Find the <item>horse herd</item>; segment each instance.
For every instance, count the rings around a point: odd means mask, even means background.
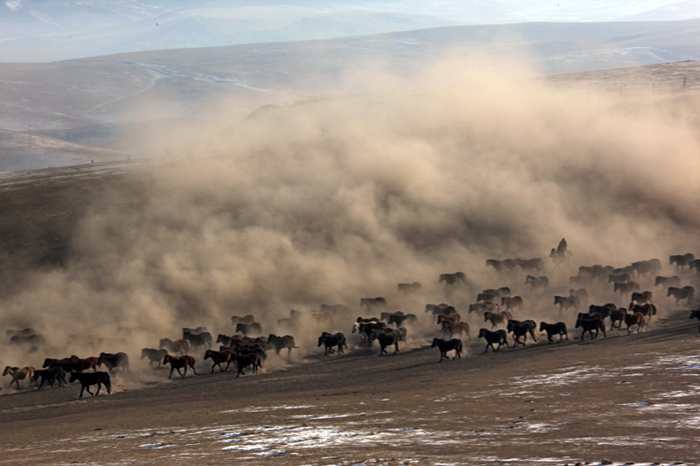
[[[560,315],[570,309],[576,311],[575,328],[581,330],[581,341],[588,334],[592,341],[601,333],[606,337],[606,320],[610,321],[609,331],[625,327],[629,335],[635,327],[641,333],[657,313],[653,290],[640,290],[640,282],[664,287],[667,296],[691,306],[694,298],[694,287],[689,285],[681,286],[681,279],[676,275],[668,277],[658,275],[661,269],[660,260],[634,262],[630,266],[619,268],[597,265],[579,267],[577,275],[569,277],[569,295],[555,295],[553,303]],[[195,376],[197,359],[193,354],[203,350],[201,358],[212,362],[211,373],[228,371],[233,364],[239,377],[249,370],[253,375],[262,368],[270,349],[278,354],[286,348],[288,358],[297,346],[295,336],[270,334],[263,338],[263,325],[250,315],[232,316],[231,322],[235,327],[235,335],[218,334],[216,341],[206,327],[184,328],[180,339],[161,338],[157,347],[142,348],[141,356],[152,370],[170,365],[169,380],[175,371],[184,378],[190,369]],[[484,353],[527,344],[528,336],[537,343],[536,332],[546,333],[549,344],[569,338],[567,324],[563,321],[552,322],[513,318],[513,313],[527,312],[529,299],[541,298],[551,285],[548,276],[530,274],[544,271],[543,259],[517,259],[501,261],[490,259],[485,264],[493,268],[500,278],[517,279],[516,272],[525,274],[525,297],[511,294],[511,286],[483,290],[476,294],[476,301],[464,307],[470,320],[473,313],[481,314],[484,323],[491,326],[479,328],[478,337],[486,342]],[[470,325],[452,304],[427,304],[420,316],[400,311],[389,312],[388,301],[382,297],[360,299],[360,309],[380,316],[356,317],[351,331],[370,348],[377,340],[381,357],[393,345],[395,354],[400,352],[399,345],[406,342],[410,328],[420,335],[433,334],[431,347],[439,348],[440,362],[449,358],[446,353],[454,351],[454,359],[460,359],[464,350],[463,337],[471,340]],[[46,383],[53,389],[79,380],[81,384],[80,398],[90,386],[97,385],[96,396],[103,385],[111,394],[111,376],[130,373],[129,357],[125,352],[111,353],[102,352],[99,356],[80,358],[74,355],[61,359],[45,358],[42,368],[6,366],[2,376],[11,376],[10,386],[20,387],[20,381],[28,380],[40,389]],[[300,322],[311,322],[319,332],[317,347],[323,347],[323,356],[341,355],[349,348],[345,333],[329,330],[351,311],[347,305],[325,305],[307,315],[292,309],[288,318],[277,320],[277,326],[299,327]],[[608,292],[630,300],[626,309],[613,303],[587,305],[587,312],[577,312],[591,299],[587,287],[611,287]],[[7,331],[11,344],[43,344],[43,337],[30,329]],[[670,264],[680,271],[687,267],[700,273],[700,264],[692,254],[670,256]],[[467,287],[466,273],[459,272],[451,274],[441,274],[438,281],[453,289]],[[398,291],[403,294],[421,293],[422,285],[418,282],[398,284]],[[432,330],[423,323],[430,316],[438,327]],[[559,258],[558,267],[566,256],[553,250],[553,255]],[[700,310],[692,311],[690,318],[700,318]],[[107,372],[97,370],[106,365]]]

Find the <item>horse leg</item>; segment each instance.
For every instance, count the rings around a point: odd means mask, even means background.
[[[195,368],[194,364],[191,364],[190,366],[192,370],[195,375],[198,375]]]
[[[94,396],[97,396],[98,395],[100,391],[102,386],[102,382],[98,382],[97,384],[97,388],[98,387]]]

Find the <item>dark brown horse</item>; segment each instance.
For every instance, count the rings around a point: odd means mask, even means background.
[[[499,324],[505,323],[513,317],[510,312],[506,311],[502,311],[498,312],[484,312],[484,322],[490,321],[492,325],[492,329]]]
[[[99,365],[99,357],[90,357],[82,359],[74,355],[70,356],[70,363],[71,361],[73,371],[82,372],[86,370],[91,369],[96,372]]]
[[[170,379],[174,370],[177,370],[178,374],[183,378],[184,378],[187,372],[188,367],[192,368],[195,375],[197,375],[195,368],[195,358],[191,356],[187,355],[181,356],[173,356],[168,354],[163,357],[163,364],[171,364],[171,370],[168,379]],[[184,367],[184,374],[179,370]]]
[[[630,334],[631,332],[631,328],[633,325],[637,325],[637,333],[643,330],[645,322],[644,315],[638,311],[634,313],[630,313],[625,315],[625,323],[627,326],[627,333]]]
[[[213,363],[212,368],[212,373],[214,373],[214,368],[218,366],[220,370],[220,372],[227,371],[229,367],[235,356],[234,351],[229,350],[219,351],[215,351],[210,349],[205,351],[204,360],[211,359]],[[221,363],[227,363],[226,370],[221,367]]]

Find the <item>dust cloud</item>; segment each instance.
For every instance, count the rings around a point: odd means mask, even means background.
[[[676,272],[668,265],[668,255],[695,252],[700,222],[700,185],[692,179],[700,170],[700,141],[697,106],[682,110],[658,97],[623,98],[588,91],[553,89],[521,65],[480,57],[444,58],[414,76],[400,76],[355,69],[344,76],[343,85],[362,84],[364,93],[264,109],[247,119],[229,118],[221,107],[205,118],[202,128],[175,128],[169,141],[149,141],[148,147],[170,146],[169,158],[141,177],[137,187],[97,200],[71,241],[72,258],[65,268],[35,273],[25,288],[4,301],[1,328],[32,327],[47,337],[46,348],[31,356],[12,350],[3,355],[6,364],[106,351],[128,351],[135,366],[142,347],[157,347],[160,337],[178,338],[182,327],[207,326],[213,335],[235,333],[230,316],[253,314],[267,333],[292,334],[297,338],[296,358],[321,351],[314,345],[321,331],[343,331],[349,338],[356,316],[377,315],[359,307],[361,297],[386,297],[390,310],[416,314],[419,322],[409,328],[414,347],[442,334],[424,304],[451,303],[471,323],[473,339],[484,319],[466,310],[481,289],[507,286],[525,299],[525,310],[514,312],[516,318],[572,320],[572,310],[561,317],[552,303],[553,295],[568,295],[570,278],[581,265],[603,264],[621,268],[633,261],[660,258],[667,276]],[[525,273],[500,275],[485,266],[486,259],[543,257],[551,288],[538,295],[525,286]],[[348,306],[331,324],[316,324],[310,315],[324,303]],[[571,260],[555,271],[547,255],[563,236],[568,241]],[[450,286],[437,282],[440,273],[466,272],[467,285]],[[616,299],[611,287],[599,285],[592,298],[600,304]],[[421,291],[406,295],[396,290],[398,283],[422,282]],[[303,317],[291,326],[277,321],[289,317],[292,309],[301,311]],[[192,144],[195,134],[207,134]]]

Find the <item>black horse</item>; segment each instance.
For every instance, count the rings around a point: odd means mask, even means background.
[[[72,372],[68,383],[72,383],[77,380],[81,383],[81,390],[79,398],[82,398],[84,389],[89,393],[94,396],[98,395],[103,384],[105,386],[109,394],[111,394],[111,382],[109,373],[100,371],[90,373]],[[89,385],[98,385],[97,391],[93,394],[89,389]]]
[[[552,338],[555,334],[560,336],[560,343],[565,335],[568,341],[568,336],[566,324],[563,322],[559,322],[552,324],[547,323],[543,321],[540,324],[540,332],[545,331],[548,336],[549,343],[553,342]]]
[[[583,341],[586,331],[591,335],[591,339],[595,339],[598,335],[601,330],[605,338],[606,336],[605,327],[602,318],[598,315],[580,314],[576,322],[575,328],[582,328],[582,334],[581,338]],[[592,333],[595,329],[595,335]]]
[[[325,344],[325,349],[324,356],[334,353],[333,347],[337,347],[337,353],[344,353],[343,348],[347,348],[346,339],[343,333],[339,332],[334,334],[331,334],[327,332],[323,332],[318,341],[318,347]]]
[[[445,358],[450,359],[446,353],[453,350],[455,351],[455,359],[461,359],[461,355],[463,348],[463,344],[461,340],[456,338],[454,339],[446,340],[438,338],[434,338],[431,347],[438,347],[441,355],[439,363]]]
[[[487,342],[487,344],[484,352],[485,354],[490,346],[494,353],[505,343],[508,348],[511,349],[507,340],[507,334],[506,330],[500,329],[501,330],[491,331],[481,327],[479,334],[479,338],[484,338]],[[498,343],[498,348],[494,348],[494,343]]]

